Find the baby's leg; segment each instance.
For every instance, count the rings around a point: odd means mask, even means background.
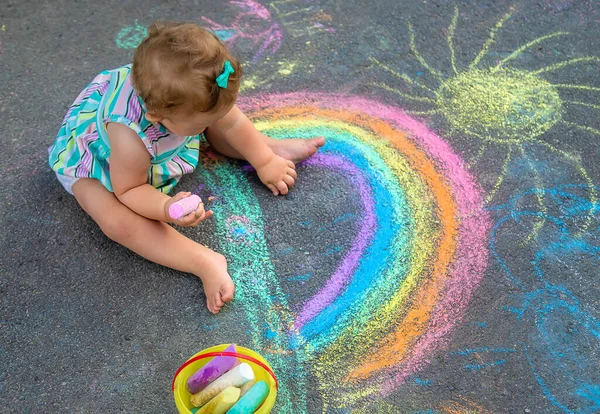
[[[180,271],[192,273],[201,278],[207,299],[207,306],[211,312],[217,313],[224,303],[233,299],[234,285],[227,271],[226,259],[221,255],[185,237],[168,224],[142,217],[125,206],[96,179],[80,179],[73,185],[73,192],[80,205],[94,220],[108,237],[151,261]]]
[[[318,149],[324,145],[325,141],[323,137],[319,137],[310,139],[287,139],[279,140],[265,136],[265,142],[270,148],[276,154],[295,163],[299,162],[311,156],[316,153]],[[241,159],[245,158],[228,143],[225,137],[213,131],[207,130],[205,135],[212,148],[218,152],[230,158]]]

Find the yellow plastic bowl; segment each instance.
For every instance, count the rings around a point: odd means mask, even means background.
[[[176,406],[180,414],[191,414],[191,409],[195,407],[190,402],[191,395],[186,386],[187,381],[194,373],[211,360],[215,356],[207,357],[202,356],[206,354],[225,351],[224,350],[232,344],[223,344],[205,349],[197,353],[186,361],[179,369],[175,375],[172,386]],[[254,372],[256,381],[264,380],[269,386],[269,394],[263,403],[255,412],[255,414],[269,414],[275,403],[277,392],[277,383],[271,367],[266,360],[252,350],[236,345],[236,355],[241,362],[248,363],[252,368]],[[265,365],[272,372],[269,372],[258,364],[244,357],[256,360]]]

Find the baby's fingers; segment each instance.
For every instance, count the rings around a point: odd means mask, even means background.
[[[173,202],[176,202],[181,200],[191,195],[191,193],[189,192],[178,192],[173,198]]]
[[[189,226],[193,227],[196,226],[202,222],[209,218],[213,215],[213,211],[209,210],[204,212]]]
[[[206,218],[206,213],[203,209],[201,213],[195,212],[195,219],[190,225],[190,227],[192,227],[196,226]]]
[[[200,202],[197,207],[195,211],[194,212],[197,218],[198,217],[199,217],[205,213],[205,209],[204,204],[203,202]]]
[[[180,226],[188,227],[192,225],[196,220],[197,219],[195,211],[177,220],[176,223]]]

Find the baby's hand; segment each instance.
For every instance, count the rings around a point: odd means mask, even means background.
[[[187,192],[180,192],[173,197],[172,197],[166,202],[164,207],[165,215],[168,219],[167,222],[174,223],[180,226],[187,227],[192,227],[196,226],[206,219],[212,216],[214,213],[210,210],[205,212],[204,205],[201,201],[196,209],[196,210],[178,219],[172,219],[169,214],[169,207],[174,203],[182,199],[191,195],[191,193]]]
[[[294,184],[298,174],[296,173],[294,163],[275,154],[274,153],[269,162],[257,169],[258,176],[261,180],[276,196],[280,194],[285,195]]]

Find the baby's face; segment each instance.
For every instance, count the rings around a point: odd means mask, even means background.
[[[188,136],[192,136],[200,134],[207,128],[226,115],[227,111],[221,111],[216,113],[196,113],[192,115],[184,116],[180,117],[176,116],[169,118],[163,118],[159,121],[171,132],[178,135]]]

